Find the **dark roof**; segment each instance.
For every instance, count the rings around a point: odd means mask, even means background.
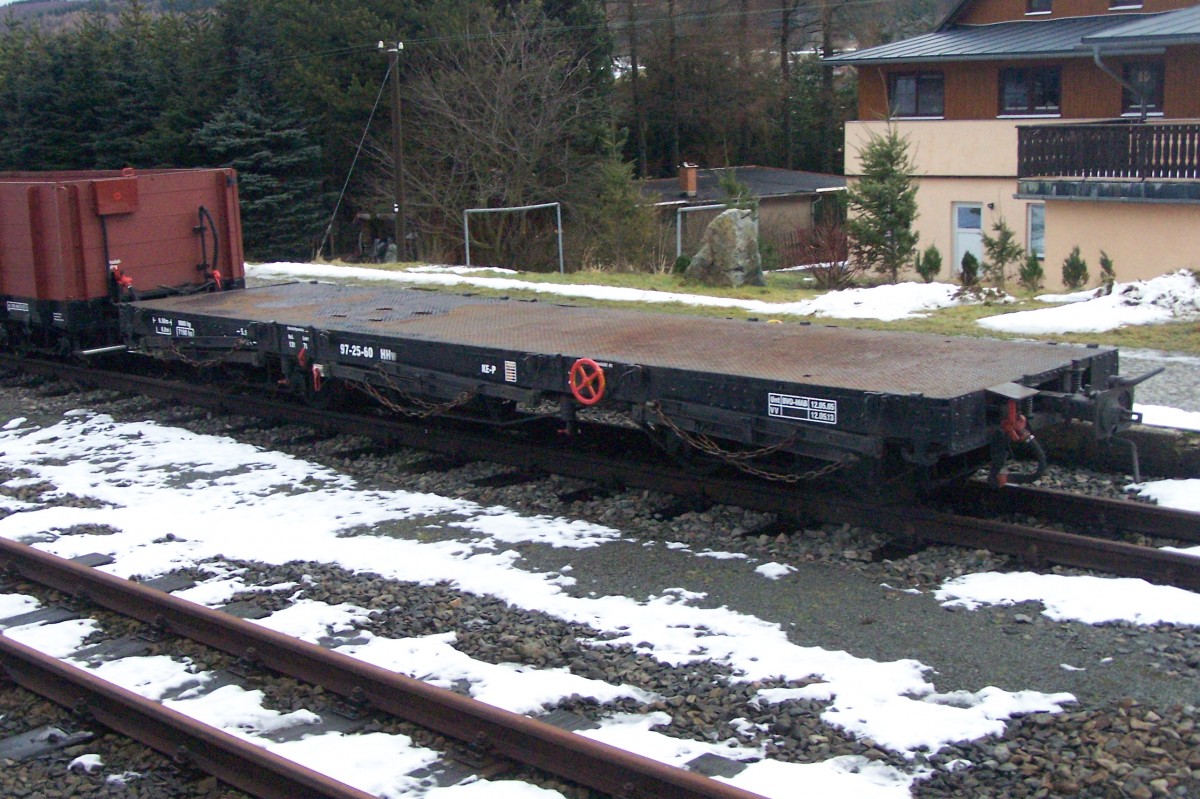
[[[1086,46],[1096,46],[1103,50],[1126,48],[1200,43],[1200,5],[1164,13],[1142,16],[1138,19],[1101,32],[1083,37],[1082,43]]]
[[[698,170],[697,179],[697,193],[695,197],[684,197],[681,191],[678,177],[645,180],[641,181],[641,190],[643,195],[654,199],[655,203],[684,202],[691,204],[706,204],[726,201],[727,196],[720,186],[720,176],[729,169],[733,169],[735,180],[749,188],[752,197],[760,199],[814,194],[820,190],[839,189],[846,187],[845,176],[757,166],[741,166]]]
[[[926,63],[940,61],[955,61],[1090,56],[1091,51],[1083,45],[1083,39],[1166,15],[1121,14],[1113,15],[1013,21],[981,25],[958,25],[916,37],[824,59],[826,63],[862,65],[897,63]]]

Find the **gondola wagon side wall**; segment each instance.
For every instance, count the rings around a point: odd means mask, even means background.
[[[203,265],[213,266],[213,255],[222,278],[237,285],[244,284],[244,260],[235,172],[229,169],[92,172],[8,173],[0,175],[0,294],[16,298],[60,302],[103,299],[110,295],[109,265],[116,265],[138,291],[157,291],[167,287],[202,285],[210,279]]]
[[[79,188],[63,184],[27,182],[0,182],[0,294],[34,300],[75,300],[90,297],[85,265],[88,243],[81,221]]]
[[[109,184],[95,180],[93,187],[97,200],[97,218],[101,218],[107,234],[109,261],[118,261],[121,272],[133,281],[133,288],[146,293],[167,286],[180,286],[204,283],[207,279],[200,266],[203,262],[211,266],[216,252],[216,266],[223,280],[244,281],[244,265],[235,173],[230,169],[215,170],[173,170],[137,174],[135,187],[136,203],[125,213],[119,204],[110,209],[104,206]],[[119,177],[111,185],[120,190]]]

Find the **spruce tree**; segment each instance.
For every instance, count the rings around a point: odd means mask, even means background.
[[[591,167],[589,179],[596,185],[596,203],[579,204],[576,221],[582,262],[596,268],[605,268],[621,271],[644,269],[651,272],[661,267],[660,228],[654,209],[646,204],[632,177],[633,165],[621,160],[621,143],[610,137],[606,145],[608,156]]]
[[[915,268],[917,272],[922,278],[925,283],[931,283],[937,277],[941,270],[942,266],[942,256],[936,245],[931,244],[922,254],[918,254],[915,263]]]
[[[1101,273],[1101,280],[1102,284],[1106,290],[1106,294],[1111,294],[1116,280],[1115,265],[1111,257],[1103,250],[1101,250],[1099,262]]]
[[[320,147],[313,143],[300,114],[274,93],[261,60],[251,55],[243,54],[244,67],[236,94],[196,132],[195,142],[219,164],[235,168],[238,173],[245,248],[248,258],[268,260],[311,257],[320,238],[326,216],[320,181]]]
[[[1062,277],[1063,283],[1068,289],[1075,290],[1086,284],[1090,279],[1089,273],[1086,261],[1082,258],[1079,246],[1075,246],[1064,261],[1062,268]]]
[[[1020,262],[1024,254],[1024,249],[1018,244],[1014,233],[1007,225],[1002,216],[993,225],[994,238],[984,234],[982,239],[986,258],[983,268],[984,273],[994,280],[1000,289],[1005,289],[1007,273],[1010,265]]]
[[[1036,291],[1042,288],[1044,276],[1044,271],[1040,260],[1035,253],[1029,252],[1026,257],[1024,262],[1019,271],[1018,281],[1020,285],[1030,291]]]
[[[897,282],[900,269],[912,261],[919,235],[912,228],[917,215],[916,188],[914,184],[914,167],[908,155],[908,140],[889,127],[886,135],[873,134],[861,155],[861,176],[848,191],[850,215],[847,225],[850,242],[850,258],[862,269],[870,269],[889,276],[890,282]]]

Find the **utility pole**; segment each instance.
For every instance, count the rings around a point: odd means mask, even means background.
[[[404,172],[403,128],[399,66],[399,56],[403,49],[403,42],[399,41],[387,48],[391,75],[392,101],[391,117],[394,173],[394,199],[395,217],[394,232],[398,262],[404,262],[407,258],[406,192]]]

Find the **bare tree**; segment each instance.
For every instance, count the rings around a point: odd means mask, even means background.
[[[410,209],[422,256],[444,255],[461,242],[461,219],[464,208],[518,206],[555,201],[570,202],[588,191],[576,182],[599,156],[587,137],[603,121],[602,106],[596,102],[586,57],[557,24],[527,6],[515,6],[504,15],[479,8],[470,21],[470,36],[447,37],[413,52],[405,73],[404,95],[406,170]],[[472,248],[500,262],[517,262],[534,254],[546,226],[525,215],[490,215],[472,228]],[[378,197],[389,197],[391,158],[379,146],[375,155],[388,166],[378,177]]]

